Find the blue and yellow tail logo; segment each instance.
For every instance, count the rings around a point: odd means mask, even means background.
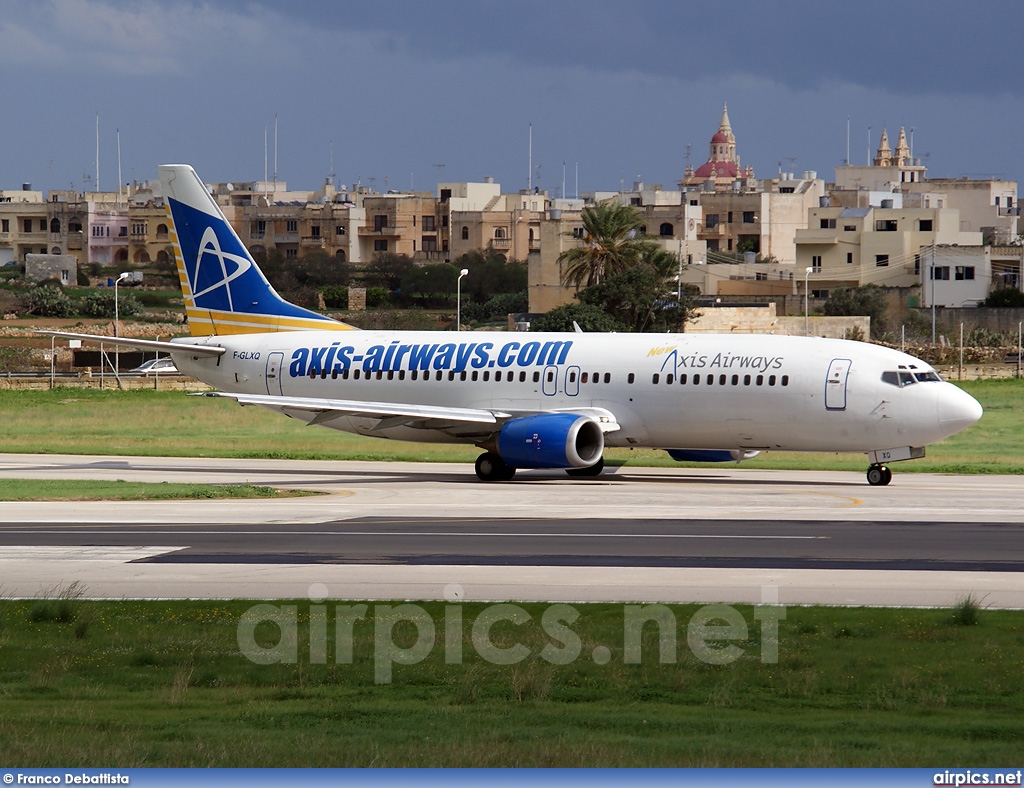
[[[217,216],[165,195],[168,215],[172,226],[171,236],[191,334],[195,336],[299,330],[346,330],[352,327],[285,301],[271,286],[212,200],[209,207]]]

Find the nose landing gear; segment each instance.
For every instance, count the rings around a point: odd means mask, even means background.
[[[892,472],[887,466],[879,464],[872,464],[867,471],[867,480],[870,486],[886,486],[891,482],[892,476]]]

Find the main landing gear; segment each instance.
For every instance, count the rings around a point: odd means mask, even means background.
[[[889,484],[892,478],[892,472],[886,465],[874,464],[869,467],[867,474],[867,480],[870,486],[885,486]]]
[[[486,452],[478,457],[475,464],[475,470],[479,480],[487,482],[508,481],[512,479],[515,473],[515,468],[511,468],[503,461],[499,455],[490,452]]]

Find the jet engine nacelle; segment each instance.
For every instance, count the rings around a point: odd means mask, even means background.
[[[671,458],[680,462],[737,462],[757,456],[761,452],[754,450],[697,450],[676,449],[667,451]]]
[[[603,432],[597,422],[588,417],[569,413],[550,413],[510,420],[503,426],[497,438],[497,452],[506,465],[512,468],[583,468],[593,466],[601,459],[604,448]]]

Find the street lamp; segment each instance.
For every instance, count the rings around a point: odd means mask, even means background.
[[[115,323],[114,327],[116,339],[119,335],[119,311],[118,288],[119,282],[129,277],[129,272],[122,272],[117,278],[114,283],[115,303]],[[115,344],[115,376],[119,375],[119,346]]]
[[[809,336],[809,303],[808,298],[809,296],[808,283],[809,275],[813,272],[813,267],[805,267],[805,336]]]
[[[468,269],[464,268],[460,272],[457,281],[457,307],[456,330],[461,331],[461,279],[469,273]]]

